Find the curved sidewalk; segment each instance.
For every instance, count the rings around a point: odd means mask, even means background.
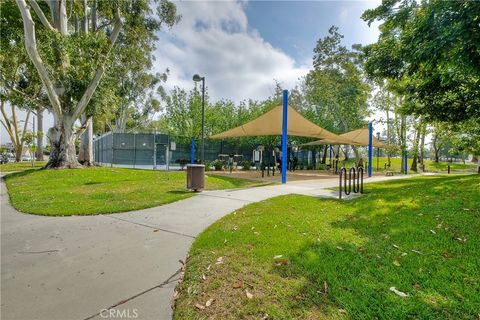
[[[190,198],[158,207],[124,213],[92,216],[48,217],[18,213],[9,203],[5,185],[1,180],[1,318],[10,320],[29,319],[53,320],[122,318],[153,319],[171,319],[171,300],[181,267],[180,261],[184,260],[195,237],[207,227],[221,217],[250,203],[264,200],[276,196],[294,193],[314,196],[337,197],[337,192],[324,189],[338,185],[338,178],[295,182],[284,185],[276,185],[236,190],[207,191]],[[400,175],[393,177],[378,177],[366,179],[365,183],[382,180],[406,178]]]

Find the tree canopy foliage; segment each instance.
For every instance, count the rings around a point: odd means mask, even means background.
[[[480,1],[453,1],[434,0],[429,1],[389,0],[384,2],[378,7],[364,12],[362,18],[370,24],[375,21],[382,21],[380,28],[381,34],[377,42],[363,48],[366,55],[365,70],[372,79],[387,79],[392,81],[391,88],[406,99],[403,107],[406,112],[424,116],[429,121],[439,121],[460,122],[474,118],[480,120]]]

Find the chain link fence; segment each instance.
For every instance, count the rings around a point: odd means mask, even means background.
[[[191,144],[181,143],[185,138],[179,139],[166,134],[158,133],[113,133],[109,132],[94,139],[94,158],[96,163],[104,166],[167,170],[172,169],[179,169],[183,163],[191,163]],[[205,162],[212,162],[216,160],[225,160],[230,155],[234,155],[237,162],[247,161],[252,163],[253,151],[257,146],[250,146],[240,145],[222,140],[211,140],[205,139]],[[201,141],[196,141],[195,148],[195,159],[200,159],[201,153]]]

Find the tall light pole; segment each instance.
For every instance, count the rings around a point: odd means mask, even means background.
[[[205,129],[205,121],[204,117],[205,111],[205,77],[202,77],[197,74],[196,73],[193,77],[193,81],[198,82],[202,81],[202,134],[201,139],[202,143],[201,152],[201,163],[204,164],[205,162],[205,156],[204,152],[205,146],[205,137],[204,133]]]

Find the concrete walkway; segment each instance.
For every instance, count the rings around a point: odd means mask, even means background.
[[[47,217],[19,213],[11,207],[3,180],[1,187],[1,320],[38,319],[52,320],[87,319],[171,319],[171,298],[178,279],[181,265],[180,260],[184,260],[195,237],[208,226],[223,216],[247,204],[290,193],[327,197],[337,197],[337,192],[324,189],[338,185],[338,178],[325,180],[305,181],[239,190],[208,191],[191,198],[154,208],[125,213],[93,216]],[[392,177],[378,177],[366,179],[365,183],[382,180],[406,178],[399,175]]]

